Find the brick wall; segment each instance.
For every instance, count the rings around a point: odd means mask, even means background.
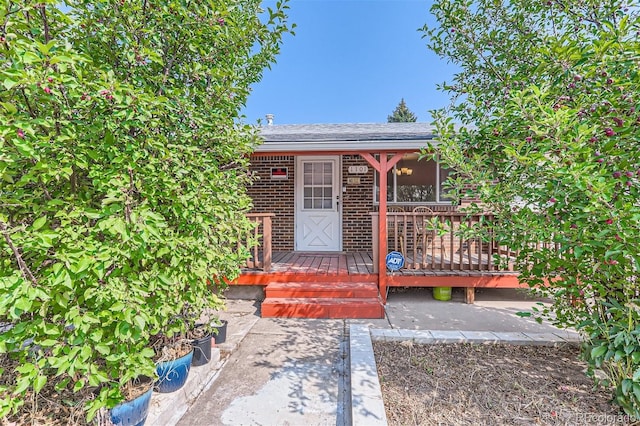
[[[342,157],[342,186],[346,188],[346,192],[342,192],[343,208],[343,250],[347,252],[372,251],[371,215],[370,214],[373,210],[373,189],[374,169],[363,158],[358,155],[346,155]],[[367,166],[369,170],[366,174],[352,174],[348,173],[349,166]],[[360,183],[349,183],[348,178],[359,179]]]
[[[276,215],[273,219],[273,251],[294,251],[294,221],[295,217],[294,204],[295,156],[284,156],[264,157],[260,156],[251,158],[251,170],[258,178],[248,189],[249,196],[253,199],[254,207],[252,211],[258,213],[270,212]],[[371,251],[372,247],[371,220],[370,212],[379,210],[373,203],[374,170],[360,155],[343,155],[342,160],[342,180],[340,190],[345,187],[347,192],[342,192],[342,208],[343,250],[347,252]],[[273,167],[288,167],[288,178],[284,180],[271,180],[271,171]],[[348,170],[349,166],[367,166],[369,171],[365,174],[350,174]],[[440,205],[431,207],[435,211],[444,211],[457,210],[459,206]],[[349,182],[349,178],[359,180],[359,183]],[[414,206],[405,206],[406,211],[411,211]]]
[[[248,189],[249,196],[253,199],[254,207],[252,211],[257,213],[268,212],[276,213],[273,219],[273,251],[289,251],[294,249],[294,223],[295,213],[294,208],[295,156],[278,156],[276,157],[253,157],[251,161],[251,170],[258,178]],[[342,156],[342,181],[340,189],[346,188],[346,192],[342,192],[343,236],[343,250],[348,252],[363,251],[370,251],[372,247],[371,222],[373,183],[373,170],[364,159],[357,155]],[[271,180],[270,172],[272,167],[288,167],[288,178],[284,180]],[[368,166],[369,171],[365,174],[348,174],[348,166]],[[348,178],[358,178],[360,183],[349,183]]]
[[[293,251],[294,245],[294,156],[275,156],[273,157],[252,157],[250,170],[259,178],[248,188],[248,195],[252,198],[254,206],[252,213],[276,213],[272,220],[272,246],[274,251]],[[272,167],[288,167],[288,178],[284,180],[271,180],[271,171]]]

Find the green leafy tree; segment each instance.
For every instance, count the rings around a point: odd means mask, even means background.
[[[391,123],[396,122],[416,122],[417,118],[416,116],[407,106],[404,99],[403,98],[395,109],[392,114],[387,117],[387,122]]]
[[[0,418],[15,413],[46,386],[61,392],[93,391],[96,397],[86,405],[90,419],[101,406],[111,407],[122,399],[121,387],[139,375],[154,376],[153,351],[148,347],[150,336],[159,332],[170,334],[184,331],[185,323],[174,320],[183,313],[224,307],[210,287],[236,277],[244,254],[238,251],[241,233],[253,227],[244,214],[251,206],[244,188],[248,181],[247,159],[257,140],[254,130],[240,121],[238,113],[248,97],[251,84],[259,80],[278,52],[282,36],[290,30],[286,21],[286,1],[263,13],[258,0],[200,1],[46,1],[4,1],[0,7],[0,298],[0,360],[19,362],[16,381],[8,381],[0,361]]]
[[[495,232],[499,242],[517,250],[517,263],[522,274],[520,278],[554,300],[551,311],[541,308],[538,313],[561,326],[577,326],[586,340],[584,353],[592,368],[604,370],[614,388],[616,402],[629,414],[640,419],[640,311],[639,307],[640,231],[640,26],[638,1],[552,0],[548,1],[440,0],[431,7],[439,25],[423,29],[433,51],[461,68],[443,89],[452,95],[452,106],[436,114],[441,159],[460,172],[452,181],[461,195],[471,186],[487,208],[496,213]]]

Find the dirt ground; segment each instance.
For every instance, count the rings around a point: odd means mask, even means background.
[[[558,347],[546,346],[484,345],[458,344],[422,345],[406,342],[374,342],[374,351],[389,425],[611,425],[634,424],[627,417],[620,414],[616,406],[610,403],[611,393],[602,389],[594,389],[592,381],[585,374],[586,364],[579,360],[578,346],[567,345]]]

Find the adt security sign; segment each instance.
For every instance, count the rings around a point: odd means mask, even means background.
[[[404,266],[405,259],[401,253],[396,251],[391,251],[386,257],[386,265],[388,269],[392,271],[396,271],[400,269]]]

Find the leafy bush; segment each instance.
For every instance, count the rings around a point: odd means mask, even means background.
[[[442,87],[456,98],[449,109],[435,114],[440,141],[438,149],[443,160],[460,173],[451,183],[458,194],[463,195],[470,189],[496,216],[496,238],[517,252],[521,279],[555,301],[551,309],[540,309],[539,314],[564,327],[577,326],[589,342],[588,357],[594,369],[605,367],[622,408],[627,414],[640,418],[640,365],[636,350],[640,325],[638,321],[640,220],[640,84],[639,65],[640,47],[638,1],[618,2],[552,0],[548,2],[440,0],[431,8],[440,23],[436,28],[423,28],[433,51],[461,67],[452,82]]]
[[[203,1],[192,4],[169,1],[48,1],[5,2],[0,8],[0,274],[0,353],[20,359],[17,381],[0,386],[0,417],[19,410],[27,394],[40,392],[47,383],[77,392],[89,386],[96,398],[88,403],[89,418],[102,406],[113,407],[122,397],[120,387],[139,375],[154,376],[153,351],[147,346],[150,334],[180,331],[166,328],[187,304],[193,309],[220,308],[224,302],[211,292],[210,284],[222,285],[237,276],[244,253],[238,253],[238,236],[253,225],[244,217],[251,204],[245,192],[248,156],[257,140],[251,127],[242,124],[237,113],[264,69],[275,59],[282,35],[288,31],[284,3],[263,14],[257,1]]]

